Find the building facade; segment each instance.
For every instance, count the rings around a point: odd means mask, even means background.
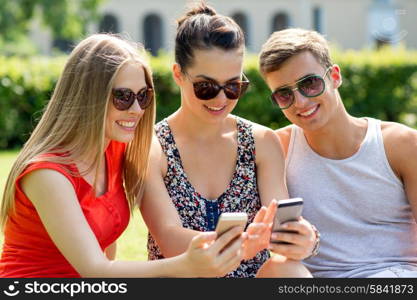
[[[217,12],[234,18],[243,29],[246,37],[248,50],[257,53],[270,34],[274,31],[290,27],[297,27],[316,30],[325,35],[327,39],[342,49],[361,49],[367,47],[373,47],[383,44],[403,44],[410,48],[417,48],[417,34],[415,16],[417,16],[417,0],[267,0],[212,0],[207,2],[214,7]],[[141,42],[152,54],[156,54],[160,48],[169,51],[173,49],[176,26],[175,20],[182,15],[189,0],[109,0],[99,9],[103,17],[99,23],[91,26],[88,32],[121,32],[128,35],[134,40]],[[47,33],[35,28],[32,36],[44,53],[49,54],[54,43]]]

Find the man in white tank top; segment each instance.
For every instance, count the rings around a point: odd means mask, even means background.
[[[293,125],[277,130],[286,156],[286,176],[290,197],[304,197],[304,217],[317,227],[321,235],[321,244],[318,255],[305,260],[305,264],[315,277],[417,277],[417,226],[415,221],[417,214],[417,131],[398,123],[384,122],[370,118],[356,118],[347,113],[338,90],[342,82],[340,66],[331,63],[327,41],[317,32],[298,29],[289,29],[273,33],[263,47],[260,56],[260,70],[272,92],[272,98]]]

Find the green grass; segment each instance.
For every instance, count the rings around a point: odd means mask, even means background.
[[[147,229],[142,219],[138,210],[135,211],[126,230],[118,240],[117,252],[116,259],[123,260],[147,260],[146,242],[147,240]],[[2,199],[3,190],[6,182],[9,171],[19,151],[0,151],[0,199]],[[0,245],[3,245],[3,234],[0,232]]]

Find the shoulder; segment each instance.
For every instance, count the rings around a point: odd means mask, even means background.
[[[275,133],[278,137],[281,143],[284,153],[287,153],[289,144],[291,139],[291,134],[293,126],[292,125],[288,125],[288,126],[281,128],[275,131]]]
[[[381,130],[384,142],[385,148],[395,148],[395,152],[399,152],[403,151],[406,152],[411,151],[415,151],[417,146],[417,130],[411,128],[405,125],[393,122],[387,122],[381,121]]]
[[[278,142],[277,136],[273,130],[265,126],[255,123],[251,122],[253,135],[255,140],[255,142],[257,145],[257,147],[262,146],[267,146]]]
[[[256,147],[256,159],[257,163],[264,161],[262,160],[269,161],[273,157],[282,158],[282,150],[280,142],[277,136],[273,130],[265,126],[252,122],[252,130]]]
[[[150,172],[162,172],[162,174],[166,174],[167,170],[167,161],[166,157],[159,140],[157,136],[154,134],[152,138],[150,153],[149,160],[150,158],[149,164],[150,162]]]
[[[20,180],[20,185],[25,194],[32,200],[37,199],[42,199],[42,195],[44,198],[48,198],[52,195],[59,195],[66,191],[72,190],[75,191],[74,186],[70,178],[67,174],[60,172],[55,169],[44,168],[40,168],[32,171],[28,173],[24,174]],[[36,194],[36,197],[30,197]]]
[[[396,174],[401,177],[404,169],[417,166],[417,157],[415,154],[417,150],[417,130],[411,128],[405,125],[393,122],[387,122],[381,121],[381,130],[387,158],[391,166]]]

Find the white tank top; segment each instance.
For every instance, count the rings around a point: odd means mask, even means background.
[[[304,201],[303,216],[318,228],[321,234],[320,253],[315,257],[305,260],[305,264],[315,277],[367,277],[392,266],[410,266],[417,269],[417,227],[401,181],[395,176],[386,158],[379,120],[368,118],[368,126],[366,135],[358,151],[351,157],[339,160],[328,159],[319,155],[310,148],[300,127],[293,125],[286,163],[286,177],[290,197],[302,197]]]

